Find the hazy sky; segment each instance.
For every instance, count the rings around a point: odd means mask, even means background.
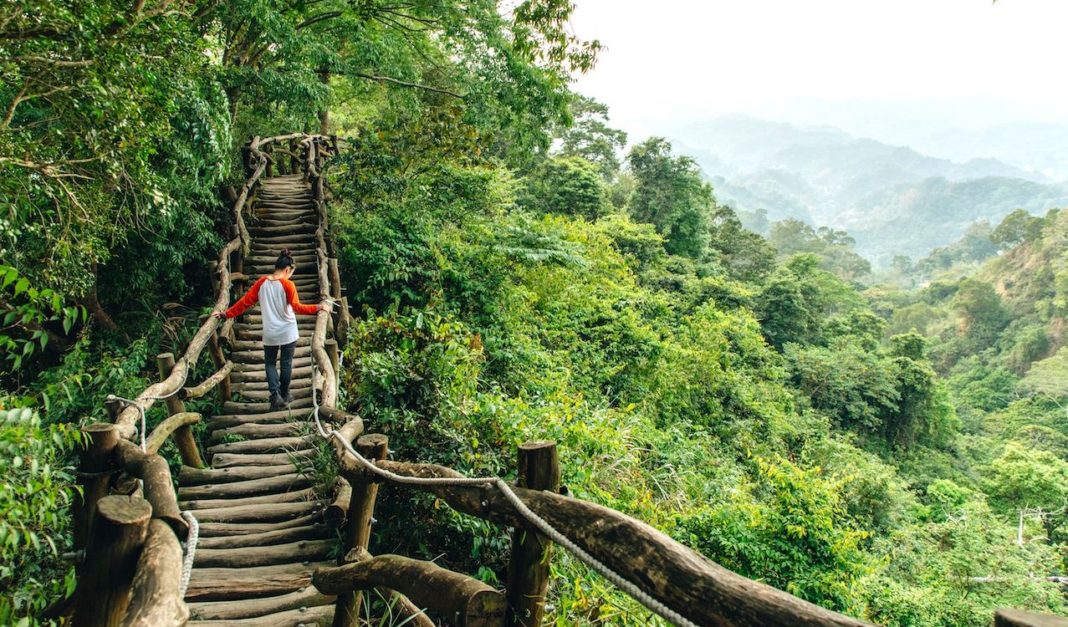
[[[640,135],[674,125],[734,111],[794,122],[836,124],[858,133],[866,125],[891,125],[896,117],[937,125],[977,126],[1001,122],[1028,121],[1068,121],[1068,83],[1064,74],[1068,55],[1064,33],[1068,23],[1068,0],[952,0],[577,0],[573,31],[581,37],[599,39],[606,48],[595,70],[578,80],[577,89],[610,105],[614,124]]]

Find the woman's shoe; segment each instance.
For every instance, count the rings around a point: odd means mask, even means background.
[[[281,409],[287,405],[281,396],[275,394],[270,397],[270,407],[271,411],[275,411]]]
[[[287,407],[292,403],[293,399],[292,394],[291,392],[287,392],[282,399],[282,403]]]

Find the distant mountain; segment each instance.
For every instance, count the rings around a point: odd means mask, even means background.
[[[976,156],[986,156],[1026,169],[1041,173],[1052,179],[1062,181],[1068,180],[1068,126],[1048,123],[1016,123],[1004,124],[978,129],[950,129],[902,134],[901,141],[926,154],[959,161]]]
[[[954,183],[941,178],[926,179],[918,183],[902,185],[873,192],[858,202],[861,208],[841,215],[845,228],[857,239],[857,248],[878,264],[887,265],[895,255],[902,254],[917,258],[926,255],[930,250],[956,240],[978,219],[986,219],[995,225],[1013,210],[1021,208],[1034,213],[1043,213],[1050,208],[1068,206],[1068,189],[1013,178],[986,177]]]
[[[894,254],[925,255],[930,249],[955,241],[969,224],[979,219],[996,220],[1019,207],[1036,212],[1068,203],[1068,193],[1044,175],[991,158],[970,158],[961,162],[925,155],[911,148],[855,137],[829,126],[805,128],[738,115],[731,115],[685,127],[672,140],[679,151],[693,156],[711,180],[720,200],[745,211],[766,210],[769,219],[798,218],[817,225],[845,228],[858,236],[858,250],[877,263],[888,263]]]

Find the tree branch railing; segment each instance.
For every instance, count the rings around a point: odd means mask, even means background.
[[[78,472],[81,489],[72,504],[74,547],[83,557],[78,569],[76,591],[65,607],[75,627],[105,625],[170,627],[186,624],[189,613],[182,598],[192,555],[183,556],[181,542],[188,538],[196,519],[179,509],[168,462],[157,452],[168,439],[174,441],[186,467],[204,468],[191,427],[202,419],[199,414],[185,411],[184,400],[199,398],[217,388],[223,401],[230,399],[232,362],[225,358],[221,343],[232,337],[232,319],[223,324],[211,315],[201,325],[178,361],[168,352],[157,357],[161,380],[147,387],[134,400],[109,396],[106,404],[112,423],[92,423],[83,428],[87,441]],[[302,168],[307,182],[320,175],[323,161],[337,141],[323,136],[298,133],[251,140],[242,150],[247,178],[233,201],[232,239],[223,246],[209,270],[216,293],[213,311],[229,307],[233,283],[248,280],[243,271],[243,259],[249,250],[250,238],[244,219],[262,175],[277,167],[283,174]],[[217,370],[197,386],[185,385],[204,348],[208,348]],[[147,434],[147,413],[159,400],[167,404],[166,418]],[[325,336],[328,311],[316,321]],[[132,441],[140,434],[140,444]]]

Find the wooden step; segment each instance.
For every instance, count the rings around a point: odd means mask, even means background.
[[[242,619],[210,620],[191,620],[186,624],[195,626],[212,627],[222,626],[229,627],[311,627],[315,626],[328,627],[332,625],[334,610],[334,605],[322,605],[313,607],[305,607],[253,618]]]
[[[185,598],[190,601],[207,601],[263,597],[294,592],[302,589],[310,583],[311,573],[316,567],[333,566],[332,562],[275,565],[247,568],[194,568],[192,574]]]
[[[238,340],[231,343],[231,351],[262,351],[263,347],[263,344],[261,340]],[[299,347],[311,345],[311,337],[302,337],[297,339],[297,346]]]
[[[180,485],[178,492],[178,500],[195,500],[229,498],[248,497],[301,489],[313,486],[311,478],[297,472],[293,473],[245,481],[221,482],[198,485]]]
[[[231,361],[249,363],[255,363],[256,358],[262,361],[263,357],[263,348],[251,350],[232,350],[230,356]],[[312,355],[312,349],[310,345],[310,335],[306,344],[302,346],[298,345],[294,351],[294,358],[306,357]],[[314,321],[312,324],[314,328]],[[298,329],[300,328],[298,322]]]
[[[299,464],[318,455],[319,451],[315,448],[307,448],[298,450],[288,451],[281,453],[264,453],[260,454],[240,453],[221,453],[213,455],[211,459],[212,468],[226,468],[240,466],[269,466],[290,463]]]
[[[300,435],[305,433],[308,428],[307,423],[289,422],[282,423],[257,423],[245,424],[213,431],[207,440],[209,446],[224,443],[228,437],[239,436],[246,439],[273,438]]]
[[[265,402],[251,402],[247,403],[228,401],[223,404],[222,410],[231,414],[261,414],[271,411],[270,404]],[[313,399],[309,397],[310,398],[296,399],[289,405],[289,409],[295,410],[313,407]]]
[[[308,586],[295,592],[258,599],[244,599],[237,601],[189,603],[190,620],[231,620],[258,617],[296,609],[318,607],[334,603],[335,597],[321,594],[314,586]]]
[[[258,358],[250,357],[242,357],[232,360],[236,366],[243,366],[242,372],[247,372],[251,369],[257,369],[264,370],[264,361],[262,355]],[[292,364],[293,369],[308,367],[313,366],[313,360],[310,355],[303,357],[295,357]],[[261,410],[250,410],[253,411],[268,411],[268,407]],[[275,365],[278,366],[278,361]]]
[[[194,515],[200,523],[218,522],[241,523],[272,523],[286,521],[316,513],[322,512],[325,507],[323,503],[316,501],[251,505],[197,510]]]
[[[251,401],[268,401],[270,397],[270,393],[267,389],[262,390],[242,389],[239,393],[243,399]],[[294,399],[312,398],[312,387],[296,388],[291,385],[289,391]]]
[[[302,527],[324,523],[323,513],[315,513],[310,515],[280,522],[272,523],[222,523],[208,522],[200,526],[201,537],[237,536]]]
[[[299,562],[324,560],[337,551],[337,539],[322,539],[320,540],[302,540],[289,543],[261,547],[257,546],[251,547],[215,549],[198,549],[195,558],[194,567],[246,568]]]
[[[255,414],[223,414],[212,417],[208,420],[208,429],[214,429],[227,428],[241,424],[252,423],[287,422],[305,420],[312,410],[308,409],[284,409],[271,412],[266,412]]]
[[[268,385],[266,381],[246,381],[234,384],[234,391],[241,393],[259,391],[264,391],[268,390]],[[310,389],[312,385],[310,377],[304,377],[291,381],[290,390],[295,393],[298,390]]]
[[[262,467],[209,468],[204,469],[181,466],[178,477],[180,485],[184,487],[206,484],[213,484],[233,482],[241,482],[296,473],[298,469],[291,462],[279,465]]]
[[[315,500],[315,493],[312,487],[299,490],[269,494],[253,497],[226,499],[204,499],[179,502],[179,509],[184,510],[211,509],[222,507],[232,507],[297,502]]]
[[[211,548],[233,548],[255,546],[267,546],[301,540],[335,538],[340,531],[334,526],[324,523],[320,523],[267,531],[237,535],[222,535],[209,538],[203,538],[199,540],[198,547]]]
[[[308,436],[299,436],[253,439],[243,441],[226,443],[210,446],[206,449],[209,455],[220,453],[274,453],[305,449],[315,441],[309,434]],[[284,466],[276,466],[272,467],[238,467],[218,469],[213,470],[217,472],[236,471],[244,469],[250,471],[250,475],[255,474],[255,470],[261,468],[280,468]],[[201,472],[213,472],[210,470]]]

